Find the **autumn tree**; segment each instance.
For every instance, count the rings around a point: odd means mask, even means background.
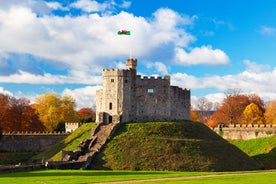
[[[248,124],[263,124],[264,122],[264,116],[263,112],[259,107],[259,106],[254,103],[250,103],[245,109],[243,112],[244,118],[245,123]]]
[[[0,94],[0,128],[3,130],[1,131],[5,131],[5,129],[9,129],[8,126],[8,122],[9,118],[6,116],[8,116],[9,106],[9,97],[8,95]]]
[[[84,107],[86,108],[82,108],[77,111],[77,114],[80,122],[94,122],[96,119],[96,115],[95,111],[91,108]]]
[[[237,124],[242,123],[244,119],[244,115],[243,113],[246,107],[251,103],[253,103],[257,105],[262,112],[264,112],[265,111],[264,104],[263,100],[258,96],[254,94],[247,95],[245,94],[240,94],[240,90],[238,89],[228,89],[225,94],[226,96],[221,105],[215,112],[212,116],[211,119],[213,122],[213,124]]]
[[[190,120],[196,122],[200,122],[200,118],[197,112],[194,108],[191,107],[190,112]]]
[[[269,100],[271,101],[267,102],[266,106],[266,110],[264,115],[265,117],[266,124],[276,124],[276,100]]]
[[[45,128],[42,123],[39,119],[34,109],[30,106],[30,102],[29,100],[25,98],[21,98],[17,99],[14,97],[8,95],[0,94],[0,129],[3,129],[1,130],[6,132],[17,131],[43,131]]]
[[[253,103],[257,105],[260,110],[264,113],[266,109],[264,101],[257,95],[255,94],[249,94],[247,95],[249,103]]]
[[[76,110],[76,103],[74,99],[70,96],[69,95],[65,95],[61,100],[62,104],[61,102],[61,120],[65,122],[73,122],[77,120],[77,114],[75,108]]]
[[[75,108],[76,105],[74,99],[69,96],[64,96],[63,98],[55,93],[50,93],[48,94],[43,94],[37,97],[36,99],[36,103],[35,107],[38,113],[40,119],[44,124],[48,132],[49,131],[54,131],[57,127],[60,122],[72,122],[76,121],[77,117],[76,115]]]
[[[203,97],[202,97],[198,99],[196,106],[199,112],[198,113],[199,117],[201,122],[206,123],[210,117],[211,113],[210,113],[213,107],[213,103],[209,101],[208,100],[207,98]]]

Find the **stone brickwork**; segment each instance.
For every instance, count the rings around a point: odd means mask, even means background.
[[[51,146],[65,138],[68,134],[60,133],[52,133],[48,132],[40,133],[33,132],[33,133],[28,132],[22,133],[16,132],[18,133],[3,133],[3,134],[0,139],[0,152],[29,152],[42,151],[47,149],[51,147]]]
[[[234,125],[230,125],[226,127],[220,126],[214,128],[213,130],[220,135],[225,139],[238,140],[243,140],[261,138],[268,137],[276,135],[276,124],[271,124],[267,125],[263,124],[257,125],[259,124],[248,124],[250,125],[242,124],[238,124]]]
[[[71,133],[82,125],[82,123],[80,122],[74,122],[68,123],[67,121],[65,124],[65,132],[70,133]]]
[[[138,75],[136,71],[137,59],[126,59],[126,70],[110,69],[103,69],[103,89],[96,91],[96,122],[105,122],[109,123],[118,121],[118,118],[121,122],[140,121],[162,121],[185,120],[190,120],[190,90],[170,85],[170,76],[158,77],[142,77]]]

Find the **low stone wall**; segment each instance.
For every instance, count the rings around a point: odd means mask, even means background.
[[[68,134],[60,133],[4,133],[0,138],[0,152],[31,152],[42,151],[50,147],[59,141],[65,138]]]
[[[276,136],[276,125],[256,125],[252,124],[248,125],[242,124],[238,124],[236,125],[230,125],[226,127],[219,126],[213,129],[217,134],[221,135],[224,139],[241,140],[253,139],[260,138],[268,137],[272,136]]]

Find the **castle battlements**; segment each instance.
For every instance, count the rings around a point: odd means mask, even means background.
[[[126,60],[126,69],[122,70],[114,69],[103,69],[103,90],[98,90],[96,93],[96,121],[112,122],[119,117],[122,122],[137,121],[156,121],[179,120],[190,120],[190,90],[184,89],[178,87],[170,86],[170,75],[165,75],[164,77],[158,76],[145,76],[137,75],[136,69],[138,60],[131,58]]]
[[[103,69],[103,71],[102,72],[104,77],[111,76],[118,76],[116,75],[122,76],[125,70],[115,69]]]
[[[218,126],[214,128],[214,130],[227,131],[248,131],[252,130],[259,131],[272,131],[276,132],[276,124],[231,124],[227,126],[218,125]]]
[[[227,139],[236,139],[241,140],[252,139],[268,137],[276,135],[276,124],[231,124],[226,126],[220,125],[216,126],[218,127],[213,128],[213,130],[224,138]]]
[[[137,79],[146,80],[169,80],[170,82],[170,76],[168,75],[163,76],[165,77],[157,76],[145,76],[137,75]]]
[[[61,135],[68,135],[68,133],[64,132],[35,132],[21,131],[13,132],[15,131],[11,132],[3,132],[2,135],[9,136],[43,136],[48,135],[46,136],[53,135],[53,136],[58,135],[58,136]]]

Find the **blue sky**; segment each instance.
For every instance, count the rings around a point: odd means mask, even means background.
[[[125,59],[131,56],[138,59],[138,73],[142,75],[171,75],[171,84],[191,89],[193,105],[199,97],[204,97],[214,102],[220,102],[228,88],[238,88],[245,93],[255,93],[266,101],[276,99],[276,66],[275,62],[276,54],[276,2],[272,0],[234,0],[230,1],[212,0],[183,0],[179,1],[163,0],[132,1],[122,0],[101,1],[87,0],[62,1],[48,0],[0,0],[0,93],[4,93],[19,97],[25,97],[33,101],[39,95],[43,93],[55,92],[61,95],[72,95],[76,100],[78,108],[85,107],[92,107],[95,101],[95,91],[101,88],[102,82],[101,72],[103,68],[124,68]],[[117,36],[117,30],[126,29],[131,31],[131,36]]]

